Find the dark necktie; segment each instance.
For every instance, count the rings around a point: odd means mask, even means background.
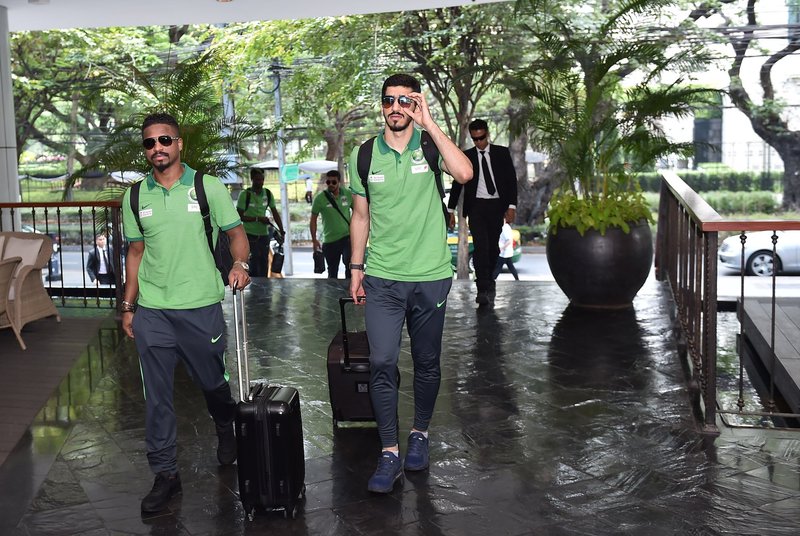
[[[104,249],[102,250],[101,250],[105,268],[106,272],[104,273],[108,274],[110,273],[110,269],[108,261],[108,258],[106,254],[106,250]]]
[[[496,191],[495,185],[492,179],[491,173],[488,162],[485,155],[485,151],[480,151],[481,157],[481,163],[482,169],[487,191],[490,195],[494,195]]]

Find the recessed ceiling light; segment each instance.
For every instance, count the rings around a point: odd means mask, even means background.
[[[226,3],[234,1],[232,0],[217,0],[217,2],[222,3]]]
[[[45,5],[49,4],[50,0],[28,0],[29,5],[30,4],[37,5]]]

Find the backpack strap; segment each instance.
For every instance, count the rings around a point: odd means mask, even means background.
[[[357,158],[357,170],[361,180],[362,185],[364,189],[367,202],[369,202],[368,177],[372,156],[373,148],[376,137],[372,137],[363,143],[359,148]]]
[[[248,188],[244,190],[246,197],[244,209],[244,212],[248,210],[251,199],[251,192],[250,188]]]
[[[324,194],[331,204],[341,216],[349,226],[350,222],[339,207],[333,195],[328,189],[324,190]]]
[[[200,171],[196,171],[194,178],[194,186],[204,225],[205,232],[210,252],[214,256],[215,247],[213,241],[213,229],[210,216],[210,209],[204,186],[203,178],[204,174]]]
[[[434,173],[435,181],[442,203],[445,227],[448,225],[449,217],[449,213],[447,207],[444,202],[445,193],[442,175],[442,171],[439,165],[439,161],[440,153],[428,132],[423,130],[421,133],[421,145],[424,156],[430,168]]]
[[[137,181],[131,186],[129,199],[130,205],[136,221],[138,227],[143,238],[144,236],[144,231],[141,222],[139,212],[139,199],[141,183],[143,181]]]
[[[439,151],[428,132],[423,130],[421,133],[421,145],[424,156],[428,164],[430,169],[434,172],[436,184],[441,198],[443,199],[445,194],[442,177],[442,171],[439,165]]]

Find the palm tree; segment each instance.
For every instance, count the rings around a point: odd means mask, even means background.
[[[197,57],[160,70],[146,72],[133,67],[128,73],[116,73],[110,76],[108,82],[101,90],[107,94],[119,94],[132,103],[130,108],[137,109],[124,120],[115,125],[106,140],[93,151],[94,165],[85,167],[68,178],[67,191],[90,170],[100,170],[107,173],[124,170],[145,174],[151,167],[144,157],[141,145],[141,125],[144,118],[155,111],[173,115],[181,127],[183,146],[181,160],[194,168],[212,176],[222,177],[240,170],[239,159],[247,157],[246,144],[258,136],[270,133],[267,129],[225,114],[222,103],[223,81],[219,62],[210,51]],[[129,185],[117,183],[102,192],[99,197],[106,199],[117,199]]]
[[[518,9],[535,14],[527,28],[533,37],[539,60],[513,75],[507,82],[528,99],[527,122],[531,137],[559,168],[560,187],[553,194],[548,212],[553,232],[561,225],[576,226],[581,233],[592,227],[603,233],[608,226],[627,228],[627,223],[650,217],[649,208],[638,190],[634,172],[652,165],[658,157],[670,154],[689,154],[694,144],[671,142],[659,127],[664,118],[687,116],[713,92],[685,84],[680,75],[694,69],[704,61],[706,54],[695,47],[680,46],[678,36],[656,28],[658,18],[673,0],[626,0],[604,3],[600,12],[577,14],[561,5],[555,7],[544,0],[519,0]]]

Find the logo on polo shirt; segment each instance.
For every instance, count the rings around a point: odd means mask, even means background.
[[[191,187],[188,192],[189,203],[187,205],[187,212],[200,212],[200,207],[197,198],[196,192],[194,187]]]
[[[423,152],[421,148],[418,148],[412,152],[411,158],[414,164],[419,164],[423,162],[425,160]]]

